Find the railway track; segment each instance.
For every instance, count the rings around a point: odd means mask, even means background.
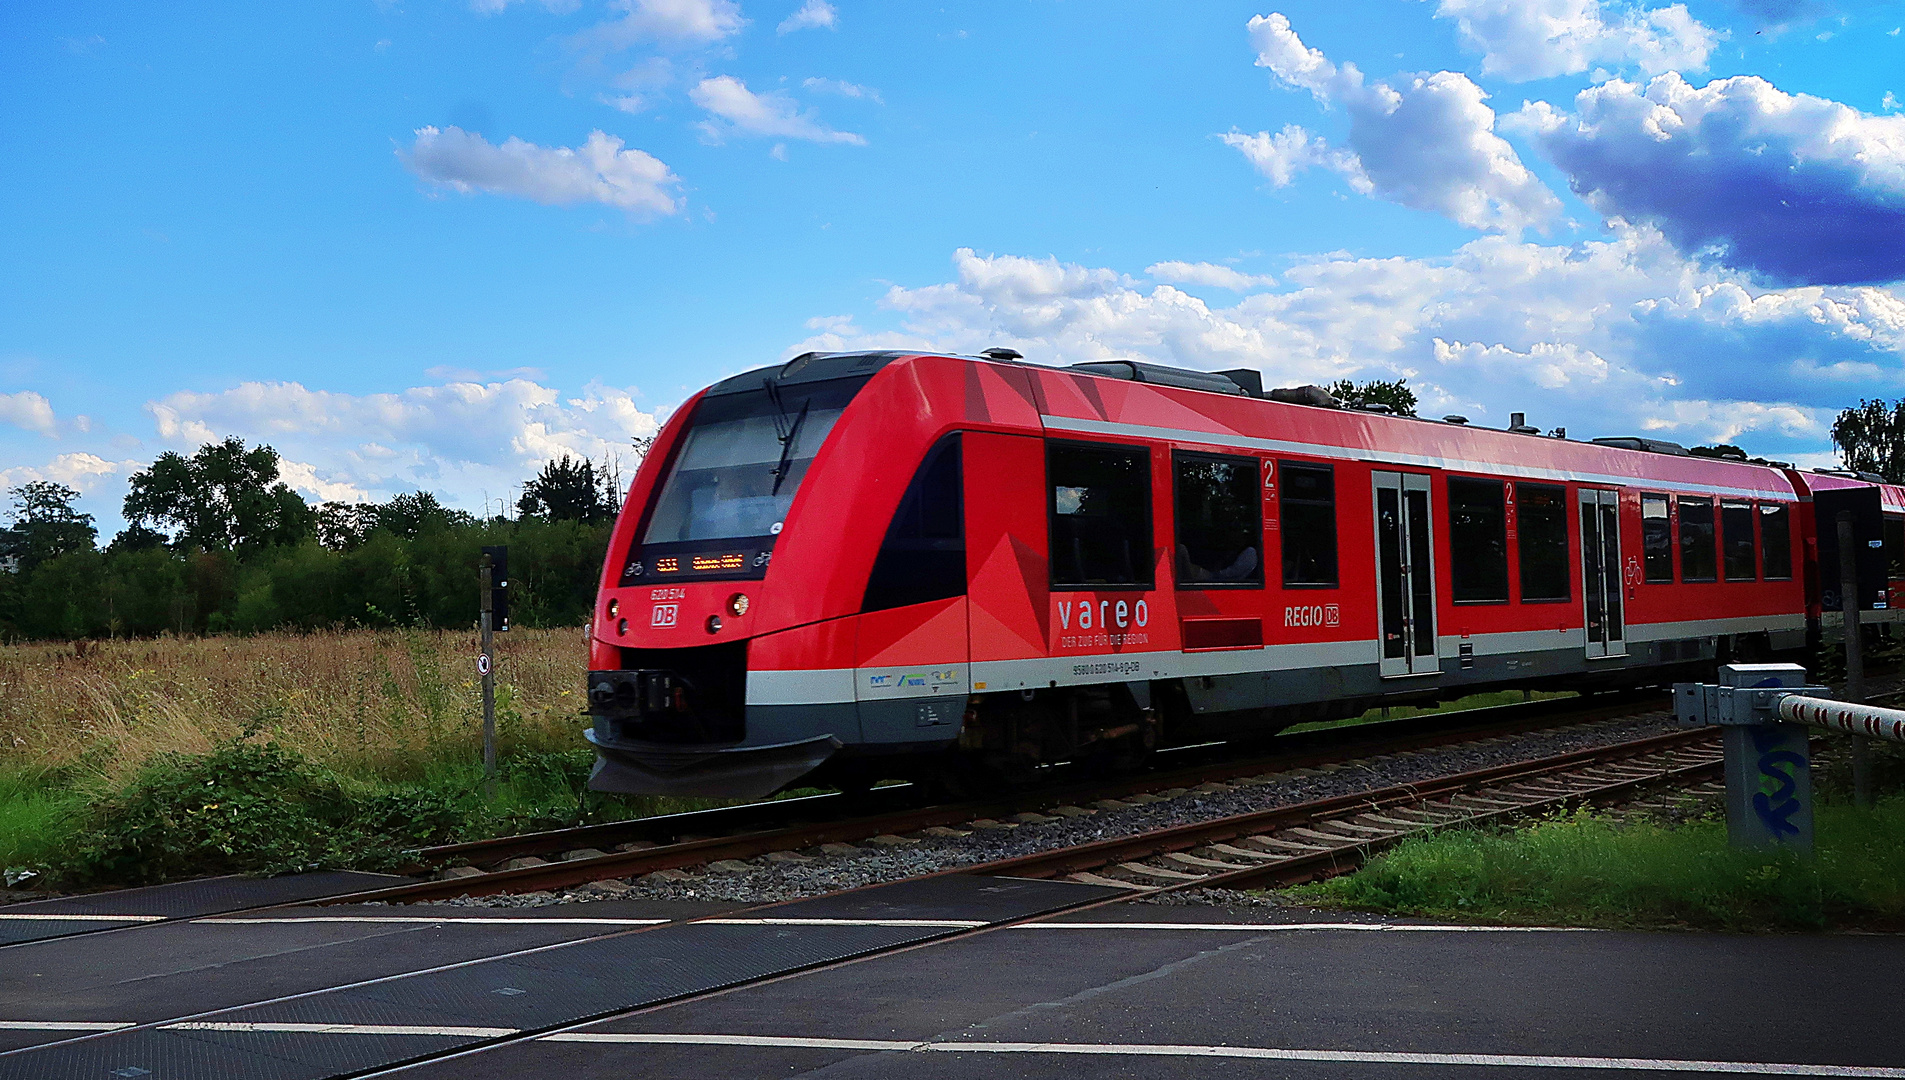
[[[1717,794],[1724,789],[1714,778],[1724,765],[1718,735],[1698,728],[1453,775],[1435,781],[1403,785],[1111,839],[964,869],[969,873],[1032,878],[1055,878],[1150,891],[1296,884],[1352,870],[1377,851],[1434,830],[1488,824],[1589,804],[1622,801],[1659,786],[1692,787],[1695,794]]]
[[[633,842],[625,850],[571,849],[558,861],[533,860],[519,854],[527,844],[546,851],[558,851],[579,837],[602,836],[601,826],[434,849],[418,853],[425,858],[511,857],[497,869],[322,899],[319,903],[403,903],[566,888],[594,882],[768,857],[785,858],[795,852],[880,838],[890,843],[912,834],[936,835],[932,830],[950,830],[956,835],[1012,819],[1051,820],[1040,808],[1065,816],[1161,799],[1153,792],[1214,791],[1237,779],[1246,785],[1263,774],[1348,766],[1360,761],[1467,743],[1484,743],[1514,734],[1565,729],[1664,714],[1658,694],[1583,705],[1577,700],[1529,703],[1547,708],[1508,707],[1511,714],[1431,731],[1361,733],[1332,745],[1313,741],[1311,751],[1230,761],[1087,784],[1072,784],[1012,797],[960,804],[911,807],[884,814],[803,823],[776,829],[744,830],[733,835],[695,838],[671,843]],[[678,815],[704,825],[708,817]]]
[[[1562,724],[1579,724],[1643,713],[1665,705],[1664,694],[1633,692],[1592,698],[1551,699],[1275,736],[1260,751],[1239,757],[1228,743],[1161,750],[1157,767],[1141,774],[1082,782],[1068,778],[1004,796],[958,804],[974,817],[1016,813],[1078,799],[1111,798],[1257,774],[1267,770],[1315,767],[1367,756],[1426,749]],[[856,798],[829,793],[494,838],[417,849],[415,871],[459,864],[498,869],[509,860],[633,845],[637,848],[864,817],[869,821],[925,808],[925,793],[914,784],[877,788]]]

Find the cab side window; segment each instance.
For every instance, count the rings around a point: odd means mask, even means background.
[[[871,574],[861,610],[875,611],[962,595],[967,591],[963,521],[963,481],[961,439],[956,433],[941,440],[929,450],[903,496],[887,532]]]

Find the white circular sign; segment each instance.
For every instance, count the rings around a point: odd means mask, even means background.
[[[489,674],[491,670],[491,658],[485,654],[479,654],[476,660],[477,671],[480,676],[485,676]]]

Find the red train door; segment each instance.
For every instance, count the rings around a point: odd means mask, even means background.
[[[1438,673],[1440,669],[1436,619],[1435,577],[1432,548],[1432,493],[1429,475],[1378,471],[1372,473],[1375,526],[1380,675],[1387,677]]]
[[[1586,630],[1586,655],[1590,658],[1625,656],[1622,563],[1620,551],[1618,492],[1610,490],[1581,489],[1579,493],[1582,539],[1584,618]]]

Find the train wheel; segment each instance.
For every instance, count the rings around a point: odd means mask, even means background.
[[[1116,748],[1109,758],[1110,767],[1117,772],[1131,772],[1139,770],[1149,763],[1161,740],[1161,722],[1155,709],[1146,709],[1138,724],[1138,730],[1135,734],[1116,740]]]

